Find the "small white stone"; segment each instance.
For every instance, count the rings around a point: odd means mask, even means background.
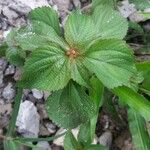
[[[44,91],[44,99],[47,100],[47,99],[51,94],[51,92]]]
[[[108,147],[108,150],[111,146],[112,142],[112,133],[109,131],[104,132],[101,136],[100,136],[98,140],[99,144],[103,145],[104,146]]]
[[[66,136],[62,136],[56,139],[55,138],[53,142],[55,145],[62,146],[63,146],[64,137]],[[56,136],[61,134],[67,131],[66,129],[61,128],[56,132],[55,136],[56,134]]]
[[[20,133],[25,137],[38,137],[39,129],[39,120],[40,118],[38,112],[37,114],[37,109],[32,102],[29,101],[25,101],[21,103],[18,115],[17,117],[16,126],[18,126],[18,132]]]
[[[5,72],[5,75],[11,75],[15,73],[15,69],[14,65],[9,65]]]
[[[44,141],[39,141],[41,142],[38,142],[36,146],[43,149],[44,150],[51,150],[51,148],[48,142]],[[36,148],[31,149],[34,150],[36,150]]]
[[[66,135],[62,136],[61,137],[54,140],[53,142],[54,144],[59,146],[63,146],[63,144],[64,140],[65,136]],[[76,128],[71,130],[72,132],[72,133],[77,140],[78,132],[79,132],[79,128]],[[59,135],[67,131],[66,129],[61,128],[57,131],[56,135]],[[96,138],[95,138],[92,144],[96,144],[97,142]]]
[[[12,100],[13,99],[15,95],[15,90],[11,87],[13,86],[12,83],[8,83],[8,84],[4,89],[2,93],[3,98],[5,98],[7,100]]]
[[[34,97],[38,99],[40,99],[44,96],[43,92],[36,89],[33,89],[32,92]]]

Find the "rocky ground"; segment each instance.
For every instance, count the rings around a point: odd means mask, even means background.
[[[64,132],[64,130],[57,127],[48,117],[44,108],[44,103],[48,97],[51,93],[36,90],[36,89],[31,90],[25,89],[23,93],[22,100],[18,117],[16,125],[18,134],[27,137],[46,137]],[[40,6],[50,6],[57,10],[60,16],[63,25],[68,14],[72,10],[76,7],[85,7],[89,4],[89,0],[82,0],[82,4],[79,0],[16,0],[0,0],[0,42],[2,42],[13,26],[14,27],[18,27],[26,25],[28,21],[27,18],[27,14],[30,10]],[[13,109],[14,99],[16,93],[15,84],[19,79],[21,71],[17,68],[11,64],[4,58],[0,58],[0,134],[6,133],[6,126],[8,125],[12,110]],[[132,150],[132,146],[131,139],[127,124],[127,120],[128,119],[124,118],[125,125],[121,127],[115,122],[112,119],[104,109],[101,115],[98,120],[96,134],[95,143],[99,143],[107,146],[114,150]],[[49,143],[47,142],[40,142],[36,144],[48,150],[59,150],[63,149],[63,137],[60,138]],[[127,7],[127,2],[121,7],[119,8],[122,13],[125,17],[129,17],[134,20],[136,19],[140,20],[144,18],[136,18],[136,11],[132,5]],[[119,109],[121,115],[126,117],[126,111],[123,109]],[[74,129],[73,131],[76,136],[76,134],[78,129]]]

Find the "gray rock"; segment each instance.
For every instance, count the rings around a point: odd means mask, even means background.
[[[9,101],[13,100],[13,99],[15,95],[15,89],[14,91],[12,83],[8,83],[8,84],[4,89],[2,93],[3,98],[4,98]]]
[[[20,2],[23,4],[24,4],[24,6],[30,7],[32,9],[39,7],[45,6],[49,6],[49,2],[48,4],[47,0],[29,0],[31,1],[23,0],[17,0]]]
[[[38,142],[36,146],[37,146],[43,149],[44,150],[51,150],[51,148],[48,142],[44,141],[39,141],[41,142]],[[31,149],[34,150],[36,150],[36,148]]]
[[[70,3],[70,0],[60,0],[62,1],[58,0],[53,0],[54,4],[57,5],[58,9],[60,13],[60,15],[63,21],[65,17],[66,19],[66,15],[67,15],[69,11],[68,11]]]
[[[37,114],[37,109],[33,103],[29,101],[25,101],[21,103],[19,111],[17,118],[16,125],[18,128],[18,132],[22,134],[22,136],[27,137],[38,137],[39,129],[39,120],[40,118],[38,112]]]
[[[3,77],[4,79],[3,71],[0,70],[0,87],[4,86],[3,85]]]
[[[43,119],[47,119],[48,117],[47,112],[46,112],[44,104],[38,104],[38,102],[36,106],[40,116],[41,120]]]
[[[80,0],[72,0],[74,5],[75,5],[76,8],[81,8],[81,4]]]
[[[9,65],[5,72],[5,75],[13,75],[15,73],[15,69],[14,65]]]
[[[98,140],[99,144],[100,144],[107,147],[109,149],[110,149],[112,142],[112,133],[109,131],[104,132],[101,136],[100,136]]]
[[[34,97],[38,99],[44,98],[42,97],[44,96],[43,92],[36,89],[33,89],[32,92]]]

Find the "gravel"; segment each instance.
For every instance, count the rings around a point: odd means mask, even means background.
[[[18,116],[17,119],[16,126],[18,126],[18,131],[22,136],[27,137],[38,137],[39,131],[39,123],[40,118],[38,112],[37,114],[37,109],[33,103],[29,101],[25,101],[21,103]]]
[[[8,83],[8,84],[4,89],[2,93],[3,98],[7,100],[8,102],[12,101],[15,96],[15,90],[13,88],[13,84],[12,83]]]

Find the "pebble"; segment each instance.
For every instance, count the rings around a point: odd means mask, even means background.
[[[49,122],[45,123],[45,125],[50,134],[54,134],[56,131],[56,126],[52,123],[47,123]]]
[[[41,142],[38,142],[36,146],[37,146],[43,149],[44,150],[51,150],[51,148],[48,142],[44,141],[39,141]],[[38,150],[35,148],[31,149],[34,150]]]
[[[63,148],[63,143],[65,136],[66,135],[62,136],[61,137],[54,140],[53,142],[55,145],[62,146]],[[76,128],[71,130],[72,132],[72,133],[77,140],[77,138],[79,130],[79,128]],[[55,135],[59,135],[67,131],[66,129],[60,128],[56,133]],[[97,144],[97,140],[95,137],[92,144]]]
[[[81,9],[81,4],[80,0],[72,0],[75,7],[79,9],[80,7]]]
[[[0,71],[4,71],[6,68],[8,63],[5,58],[0,58]]]
[[[0,103],[0,114],[5,114],[10,115],[10,114],[12,110],[12,104],[3,104],[1,105]]]
[[[118,9],[123,17],[127,18],[128,17],[133,13],[138,10],[135,9],[135,5],[133,4],[131,4],[127,1],[129,0],[125,0],[121,2],[121,6],[118,6]]]
[[[0,87],[3,87],[3,77],[4,79],[3,71],[0,70]]]
[[[25,137],[38,137],[39,129],[39,123],[40,118],[38,112],[37,114],[37,109],[33,103],[29,101],[25,101],[21,103],[19,111],[17,118],[16,126],[18,126],[18,132],[22,134]]]
[[[15,69],[14,65],[9,65],[7,69],[5,71],[5,75],[13,75],[15,73]]]
[[[63,146],[64,137],[66,136],[62,136],[56,139],[55,138],[53,142],[55,145],[62,146]],[[66,129],[60,128],[56,133],[55,135],[59,135],[67,131]]]
[[[43,92],[36,89],[32,89],[33,96],[37,99],[39,99],[43,98],[44,95]]]
[[[16,69],[14,76],[14,80],[16,81],[19,81],[21,78],[21,69],[17,68]]]
[[[47,112],[46,112],[44,104],[37,104],[36,106],[40,116],[41,120],[49,118],[48,117]]]
[[[47,100],[47,99],[51,94],[51,92],[45,91],[44,92],[44,99]]]
[[[107,147],[109,149],[110,149],[112,142],[112,133],[109,131],[107,131],[103,133],[98,139],[99,144],[100,144]]]
[[[2,93],[3,98],[4,98],[9,101],[12,101],[15,95],[15,90],[11,87],[13,87],[12,83],[8,83],[8,84],[4,89]]]

